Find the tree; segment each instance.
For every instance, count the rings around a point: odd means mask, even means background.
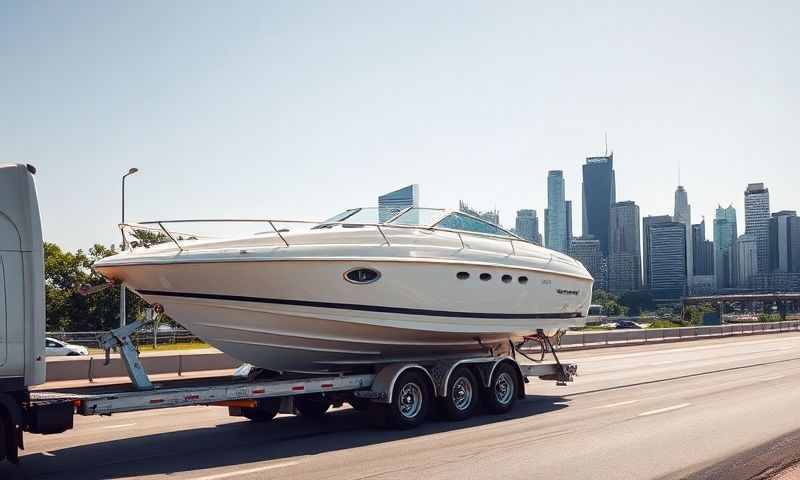
[[[602,305],[606,315],[612,316],[625,315],[628,308],[619,303],[619,298],[601,289],[594,289],[592,296],[592,303],[595,304]]]
[[[627,308],[628,308],[630,313],[634,315],[640,315],[642,311],[651,311],[656,309],[656,305],[652,293],[646,290],[639,290],[635,291],[628,291],[622,294],[619,301]]]

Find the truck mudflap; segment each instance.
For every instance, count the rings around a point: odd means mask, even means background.
[[[56,400],[51,402],[41,403],[32,403],[27,410],[27,430],[32,433],[41,434],[53,434],[60,433],[73,428],[73,420],[75,408],[73,402],[68,400]]]

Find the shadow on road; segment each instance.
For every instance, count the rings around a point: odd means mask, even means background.
[[[0,478],[6,479],[70,478],[89,480],[176,473],[274,460],[330,452],[490,424],[559,410],[567,407],[568,400],[558,396],[529,396],[517,402],[512,412],[504,415],[483,414],[462,422],[452,422],[433,420],[412,431],[394,431],[371,428],[366,414],[348,409],[329,413],[321,422],[293,416],[280,417],[270,422],[261,424],[248,421],[235,422],[206,428],[199,428],[100,442],[23,456],[19,467],[0,463]]]

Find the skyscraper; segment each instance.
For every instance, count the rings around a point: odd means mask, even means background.
[[[648,216],[643,219],[643,224],[642,233],[643,243],[642,248],[643,258],[642,262],[644,286],[647,288],[652,288],[651,283],[650,268],[649,270],[650,260],[650,254],[648,241],[649,235],[649,228],[653,225],[672,221],[672,217],[668,215],[662,215],[658,216]]]
[[[600,241],[602,254],[607,257],[609,252],[609,222],[611,206],[616,203],[615,182],[615,173],[613,167],[613,152],[610,156],[588,157],[583,167],[582,200],[582,227],[583,235],[592,235]]]
[[[548,204],[546,213],[545,240],[546,247],[561,252],[567,252],[568,248],[566,208],[565,195],[565,184],[562,170],[553,170],[548,172],[547,182]]]
[[[568,246],[573,236],[572,211],[572,201],[570,200],[565,201],[566,225],[566,242]]]
[[[735,285],[740,288],[751,288],[753,279],[758,272],[758,240],[756,235],[751,233],[745,233],[738,238],[734,245],[733,252],[732,271],[736,281]]]
[[[717,207],[714,223],[714,271],[716,279],[716,284],[718,289],[734,287],[736,283],[732,269],[733,254],[732,249],[738,235],[736,212],[731,204],[728,208]]]
[[[772,214],[769,223],[769,233],[770,245],[769,249],[770,271],[774,273],[800,273],[800,220],[795,211],[781,211]]]
[[[745,233],[754,235],[756,240],[758,262],[758,269],[756,273],[769,273],[769,220],[770,216],[769,197],[768,189],[764,187],[764,183],[753,183],[748,185],[745,191]]]
[[[530,209],[517,210],[515,225],[516,234],[523,238],[536,244],[541,245],[541,236],[539,232],[539,223],[536,210]]]
[[[641,259],[640,214],[639,207],[632,201],[616,202],[610,211],[610,253],[608,259],[608,275],[609,291],[615,293],[640,289],[642,276],[641,267]]]
[[[378,197],[379,221],[384,222],[402,210],[409,207],[419,207],[419,188],[417,184],[413,184],[383,195]]]
[[[714,274],[714,259],[713,242],[706,240],[705,231],[706,231],[705,220],[703,219],[700,224],[696,224],[692,225],[692,240],[693,262],[693,272],[694,276],[710,276]]]
[[[594,289],[607,290],[607,266],[600,248],[600,240],[589,237],[572,238],[570,244],[569,255],[582,263],[595,280]]]
[[[500,224],[499,213],[496,209],[483,212],[478,211],[470,207],[467,203],[463,201],[459,201],[459,211],[481,218],[489,222],[499,226]]]
[[[649,254],[649,261],[648,270],[650,278],[650,288],[656,292],[656,297],[669,298],[677,298],[684,294],[686,289],[686,226],[678,222],[669,221],[649,225],[647,242]]]
[[[674,208],[673,221],[684,224],[686,228],[686,238],[691,240],[691,208],[688,202],[688,195],[684,187],[679,185],[675,191],[674,202]],[[692,278],[693,276],[693,251],[691,241],[687,241],[687,281],[689,285],[693,284]]]

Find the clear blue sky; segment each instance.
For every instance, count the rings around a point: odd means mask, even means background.
[[[604,131],[615,154],[618,200],[636,200],[643,215],[671,213],[679,161],[696,223],[703,214],[710,221],[717,203],[734,203],[743,223],[743,192],[748,182],[764,181],[770,190],[772,209],[800,209],[798,144],[800,121],[799,3],[795,2],[618,2],[298,2],[4,2],[0,11],[0,160],[35,164],[46,238],[71,249],[118,241],[120,175],[133,165],[142,170],[128,181],[128,218],[135,220],[176,217],[325,217],[349,207],[375,204],[377,195],[410,183],[419,183],[423,205],[453,207],[462,198],[478,209],[499,208],[503,224],[511,226],[517,208],[536,208],[543,218],[547,169],[565,170],[568,199],[575,200],[575,232],[580,230],[580,167],[586,156],[602,153]]]

